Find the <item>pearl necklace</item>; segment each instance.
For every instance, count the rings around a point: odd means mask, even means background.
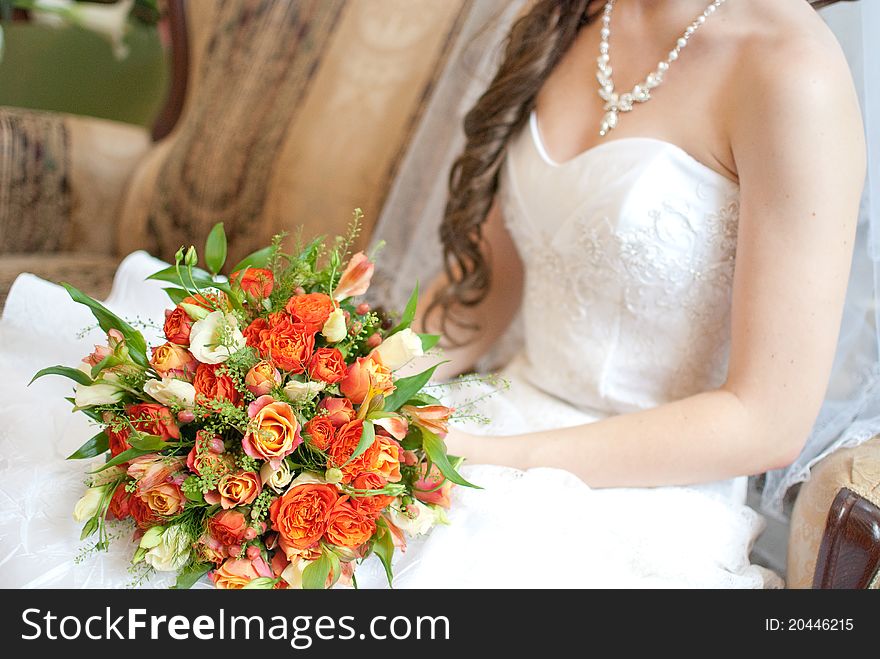
[[[635,103],[643,103],[651,99],[650,90],[660,85],[671,63],[677,60],[682,49],[686,47],[690,38],[726,0],[714,0],[686,29],[664,61],[660,62],[655,70],[647,75],[643,82],[635,85],[631,91],[621,94],[616,93],[611,69],[609,40],[611,32],[611,16],[615,0],[607,0],[602,19],[603,23],[600,33],[600,52],[597,62],[598,66],[597,77],[600,87],[598,93],[605,102],[604,108],[606,113],[603,117],[598,135],[604,137],[619,124],[619,114],[632,111]]]

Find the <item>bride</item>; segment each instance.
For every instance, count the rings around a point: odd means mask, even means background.
[[[501,371],[510,388],[492,395],[484,384],[449,384],[443,402],[468,411],[451,425],[446,441],[450,452],[468,458],[462,474],[483,489],[455,488],[448,522],[412,542],[395,567],[395,587],[772,587],[782,585],[777,575],[748,561],[764,520],[745,505],[746,476],[786,465],[797,455],[818,413],[831,368],[845,294],[865,165],[861,120],[850,74],[837,42],[806,0],[574,0],[536,0],[513,25],[499,72],[466,119],[467,148],[455,164],[441,233],[446,269],[426,297],[432,301],[418,322],[426,330],[443,331],[448,339],[440,379],[466,372],[492,347],[519,311],[525,324],[525,348]],[[82,465],[62,462],[60,451],[34,433],[65,432],[69,423],[42,394],[39,407],[20,401],[0,410],[1,562],[6,565],[5,585],[126,585],[129,553],[116,542],[109,553],[74,561],[77,527],[69,518],[71,501],[81,493]],[[27,278],[11,293],[3,321],[24,331],[4,334],[2,366],[15,373],[36,371],[25,315],[64,325],[64,292],[26,296]],[[165,297],[141,280],[156,264],[122,266],[108,304],[120,313],[154,318]],[[376,559],[369,559],[356,572],[360,587],[382,587],[385,577]],[[82,347],[58,345],[58,355],[75,364]]]

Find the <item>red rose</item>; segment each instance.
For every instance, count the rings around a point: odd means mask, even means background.
[[[112,425],[108,425],[105,429],[105,433],[108,437],[111,454],[114,457],[131,448],[128,439],[130,435],[130,429],[124,426],[120,427],[118,430],[114,430]],[[112,419],[111,413],[105,413],[105,422],[110,423]]]
[[[296,322],[303,323],[311,327],[313,332],[321,330],[334,308],[333,300],[327,295],[322,293],[309,293],[311,294],[296,295],[290,298],[286,306],[286,310]]]
[[[139,528],[145,530],[160,523],[162,520],[149,506],[142,498],[136,495],[131,495],[128,501],[129,511]]]
[[[245,535],[248,529],[248,524],[246,518],[242,513],[235,510],[224,510],[208,520],[207,525],[208,530],[212,537],[225,546],[239,544],[245,539]]]
[[[305,432],[309,434],[311,438],[310,443],[317,448],[321,450],[326,450],[335,438],[335,427],[328,416],[316,416],[309,421],[304,427]]]
[[[155,403],[139,403],[126,407],[126,413],[133,427],[140,432],[161,437],[166,441],[180,438],[180,432],[174,417],[169,408]]]
[[[338,382],[345,376],[347,367],[343,355],[337,348],[326,347],[317,349],[314,353],[308,365],[308,371],[311,378],[332,384]]]
[[[193,322],[186,312],[182,307],[179,306],[174,309],[165,311],[165,320],[163,328],[164,333],[168,341],[183,346],[188,346],[190,334]]]
[[[230,280],[238,284],[245,293],[257,299],[267,298],[271,293],[274,286],[274,277],[272,271],[262,268],[249,268],[243,272],[237,271],[232,274]]]
[[[108,509],[108,514],[113,518],[120,520],[124,519],[130,516],[130,501],[133,495],[127,491],[124,482],[117,485],[111,498]]]
[[[207,403],[204,399],[230,402],[236,406],[241,402],[241,393],[237,390],[231,377],[226,372],[218,372],[219,368],[223,368],[223,364],[210,364],[200,363],[197,368],[193,382],[196,393],[196,400],[203,404]]]

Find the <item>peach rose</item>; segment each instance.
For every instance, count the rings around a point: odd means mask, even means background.
[[[405,405],[400,408],[401,413],[409,417],[412,422],[442,437],[448,433],[448,421],[455,409],[440,405],[417,406]]]
[[[172,343],[183,346],[188,346],[190,334],[193,322],[184,309],[178,306],[171,310],[165,309],[165,321],[163,327],[163,331],[167,340]]]
[[[241,589],[255,579],[262,577],[273,578],[273,572],[262,557],[241,559],[228,559],[219,567],[210,573],[210,577],[216,587],[220,589]]]
[[[224,561],[228,556],[225,546],[221,544],[218,540],[209,535],[203,535],[194,545],[194,550],[199,562],[211,562],[218,565]]]
[[[166,441],[180,438],[180,432],[174,416],[169,408],[155,403],[140,403],[127,406],[125,411],[132,426],[139,432],[160,437]]]
[[[152,348],[151,365],[161,377],[173,377],[192,381],[198,364],[194,356],[185,348],[169,341],[160,346]]]
[[[360,357],[353,363],[349,365],[345,376],[339,383],[341,393],[354,403],[361,404],[370,392],[387,394],[394,390],[391,372],[381,361],[381,357],[375,354],[368,357]]]
[[[256,396],[261,396],[269,393],[276,386],[281,384],[282,380],[280,372],[276,369],[272,363],[266,360],[262,360],[252,367],[245,376],[245,385],[248,390]]]
[[[380,449],[377,440],[361,454],[349,462],[349,461],[361,439],[363,428],[363,420],[357,419],[346,424],[337,430],[335,438],[327,450],[329,465],[340,469],[342,473],[342,482],[347,484],[363,472],[370,471],[370,467],[376,463]]]
[[[216,492],[208,493],[213,496],[206,495],[205,500],[211,504],[220,503],[223,509],[230,509],[240,505],[247,505],[252,503],[261,492],[261,482],[257,473],[250,471],[241,471],[226,474],[219,480]]]
[[[210,407],[210,401],[226,401],[238,406],[243,395],[235,388],[233,380],[225,371],[225,367],[221,364],[199,364],[195,372],[193,383],[196,393],[196,402]]]
[[[230,470],[230,460],[225,454],[225,449],[222,438],[218,435],[210,433],[204,430],[199,430],[196,434],[195,444],[187,456],[187,466],[190,471],[201,476],[207,473],[221,475]]]
[[[161,517],[170,517],[176,515],[182,511],[186,502],[186,498],[178,484],[174,482],[166,482],[145,491],[141,496],[143,500],[152,511],[157,515]]]
[[[271,270],[263,268],[249,268],[244,271],[237,271],[231,274],[230,280],[238,284],[245,293],[257,300],[269,297],[274,287],[274,276]]]
[[[328,517],[339,496],[335,487],[325,484],[307,483],[290,488],[283,496],[274,500],[269,509],[273,530],[278,531],[282,541],[297,549],[307,549],[316,545],[327,529]]]
[[[346,375],[347,367],[342,353],[337,348],[319,348],[314,353],[308,365],[308,371],[311,378],[331,384],[338,382]]]
[[[95,345],[95,350],[82,361],[91,366],[96,366],[112,354],[117,351],[120,347],[124,347],[124,337],[120,331],[116,329],[110,329],[107,333],[107,345]]]
[[[413,494],[415,498],[425,503],[440,505],[445,508],[449,508],[451,503],[450,496],[451,490],[453,483],[445,478],[436,465],[432,465],[430,472],[428,473],[426,463],[421,463],[419,469],[419,478],[414,484],[414,490]]]
[[[363,252],[357,252],[350,259],[333,293],[334,299],[341,300],[363,294],[368,290],[375,266]]]
[[[295,321],[307,325],[313,333],[321,329],[334,308],[333,300],[327,295],[323,293],[311,293],[293,296],[287,301],[286,310]]]
[[[269,396],[262,396],[250,404],[248,413],[252,420],[251,425],[254,429],[249,429],[242,441],[243,449],[250,457],[269,461],[273,469],[277,469],[282,459],[294,451],[302,441],[298,422],[290,405],[273,399]]]
[[[320,450],[326,450],[332,442],[335,436],[335,427],[328,416],[316,416],[307,422],[304,429],[310,437],[310,443]]]
[[[328,397],[321,400],[316,409],[319,413],[326,410],[326,416],[335,427],[342,426],[355,418],[356,414],[353,408],[351,401],[345,398]]]
[[[372,510],[360,504],[358,500],[345,495],[338,499],[329,514],[327,529],[325,533],[326,539],[334,545],[351,548],[358,547],[370,539],[376,530],[376,525]]]
[[[370,466],[370,471],[377,473],[383,477],[387,482],[397,482],[401,480],[400,462],[401,454],[401,449],[399,444],[395,440],[380,435],[376,437],[374,444],[379,447],[374,463]]]

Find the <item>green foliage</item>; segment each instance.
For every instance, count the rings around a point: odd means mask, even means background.
[[[407,401],[418,392],[428,381],[436,369],[440,365],[439,363],[418,374],[413,376],[395,380],[394,383],[396,388],[391,394],[385,397],[385,403],[384,407],[385,411],[396,411]]]
[[[446,453],[446,449],[442,439],[437,435],[421,427],[423,449],[430,459],[440,470],[443,475],[451,482],[464,486],[479,489],[483,489],[466,480],[459,474],[451,463]]]
[[[92,384],[92,379],[84,372],[78,369],[59,365],[42,369],[34,375],[28,385],[32,384],[37,379],[46,375],[59,375],[73,380],[79,384],[86,385]]]
[[[215,275],[221,271],[226,260],[227,254],[227,240],[223,223],[219,222],[214,225],[207,238],[205,248],[205,262],[208,268],[209,272]]]
[[[66,458],[69,460],[74,459],[84,459],[94,457],[103,453],[109,449],[109,439],[105,432],[101,431],[91,438],[72,454]]]

